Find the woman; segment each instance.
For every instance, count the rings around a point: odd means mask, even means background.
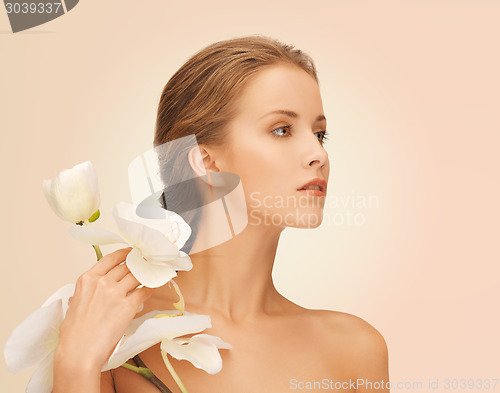
[[[181,67],[166,85],[159,104],[155,142],[155,147],[184,136],[195,134],[200,150],[188,153],[189,169],[195,174],[229,172],[238,174],[244,189],[248,218],[245,229],[229,240],[206,250],[196,244],[201,237],[195,236],[188,245],[194,268],[188,272],[179,272],[176,280],[186,300],[186,311],[210,315],[213,327],[204,332],[218,336],[232,345],[234,349],[221,351],[224,369],[218,374],[210,375],[187,362],[172,360],[173,367],[190,392],[286,392],[296,389],[321,390],[337,388],[347,392],[387,391],[374,384],[388,382],[387,346],[377,330],[360,318],[341,312],[305,309],[286,299],[274,287],[271,274],[280,235],[285,227],[317,227],[321,222],[329,171],[329,156],[323,147],[326,125],[314,63],[303,52],[266,37],[252,36],[218,42],[198,52]],[[54,392],[128,392],[157,393],[158,389],[141,376],[123,367],[101,374],[100,369],[136,313],[137,307],[144,301],[142,314],[154,310],[169,309],[178,298],[168,285],[157,289],[141,288],[123,263],[130,249],[122,249],[108,255],[79,278],[76,291],[62,328],[55,360]],[[163,362],[157,345],[140,354],[141,359],[172,392],[180,392]],[[217,230],[205,217],[191,217],[186,220],[207,235]],[[294,199],[302,201],[298,204],[282,203]],[[176,173],[162,173],[162,177],[176,176]]]

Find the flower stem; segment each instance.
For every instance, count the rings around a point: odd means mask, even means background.
[[[162,393],[173,393],[161,380],[157,378],[154,374],[146,365],[138,355],[133,358],[134,362],[140,367],[136,367],[127,363],[122,364],[123,367],[131,370],[141,375],[147,379]]]
[[[96,254],[97,260],[98,262],[102,257],[102,253],[100,249],[99,245],[92,245],[92,246],[94,249]],[[90,225],[90,221],[88,220],[84,220],[84,224],[86,225]]]
[[[184,313],[184,309],[185,305],[184,298],[177,284],[171,279],[169,283],[171,283],[174,287],[175,291],[179,297],[179,301],[174,303],[173,304],[173,305],[176,309],[180,311],[181,312],[177,315],[182,316]]]
[[[153,373],[148,368],[142,367],[138,367],[131,365],[127,363],[125,363],[121,365],[123,367],[133,371],[143,376],[148,379],[149,379],[152,377]]]
[[[184,385],[175,371],[173,367],[169,361],[168,358],[167,352],[161,350],[161,353],[165,364],[170,373],[180,389],[182,393],[188,393],[188,392]]]
[[[94,249],[96,254],[97,260],[98,262],[102,257],[102,253],[100,249],[99,245],[92,245]]]

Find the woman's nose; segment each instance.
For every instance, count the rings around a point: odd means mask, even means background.
[[[305,167],[317,166],[322,167],[327,164],[329,159],[328,154],[319,140],[315,134],[310,134],[313,135],[303,142],[303,148],[305,152],[303,156],[303,162]]]

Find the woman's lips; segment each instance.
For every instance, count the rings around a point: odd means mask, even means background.
[[[326,194],[326,181],[322,179],[318,178],[314,178],[297,190],[303,192],[309,195],[320,196],[325,196]]]
[[[323,196],[327,195],[323,191],[315,189],[301,189],[297,191],[304,193],[308,195],[317,196]]]

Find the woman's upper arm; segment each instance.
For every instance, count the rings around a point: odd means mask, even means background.
[[[365,321],[359,325],[357,344],[357,374],[357,384],[356,382],[357,392],[390,392],[388,356],[388,348],[385,340],[378,330]]]
[[[111,372],[112,371],[101,372],[101,380],[100,387],[101,393],[116,393],[116,392],[113,379]]]
[[[388,393],[390,391],[388,357],[388,350],[385,340],[378,330],[363,319],[354,315],[346,313],[334,311],[329,311],[327,315],[328,329],[333,332],[335,350],[342,349],[343,362],[346,367],[346,381],[349,387],[354,389],[358,392]]]

